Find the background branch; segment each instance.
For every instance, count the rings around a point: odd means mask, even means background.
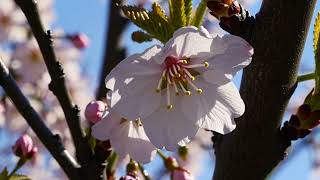
[[[15,106],[20,113],[26,120],[37,136],[49,151],[59,164],[70,179],[78,179],[78,172],[77,165],[75,161],[69,154],[65,149],[60,139],[59,135],[54,135],[48,128],[23,94],[17,85],[15,81],[9,74],[9,72],[2,61],[0,59],[0,84],[3,88],[5,90],[6,94],[12,101]]]
[[[126,53],[126,49],[122,47],[121,46],[120,44],[123,33],[126,27],[129,22],[129,20],[121,16],[120,12],[120,8],[119,8],[122,3],[122,0],[111,0],[113,1],[109,1],[109,13],[108,15],[109,19],[109,23],[105,25],[107,26],[106,31],[106,40],[105,51],[102,68],[101,69],[101,74],[100,79],[98,84],[99,86],[96,95],[96,99],[100,100],[105,98],[107,91],[106,87],[105,86],[105,78],[110,71],[123,59],[125,58]]]
[[[87,165],[89,160],[93,156],[88,142],[81,128],[79,110],[78,106],[74,105],[71,100],[70,96],[67,90],[65,83],[65,78],[62,66],[57,60],[54,51],[53,47],[53,43],[50,31],[46,32],[45,31],[41,22],[38,11],[36,1],[32,0],[15,0],[16,4],[21,8],[25,15],[30,25],[32,31],[38,43],[44,59],[46,65],[52,80],[49,85],[49,88],[57,98],[62,108],[75,145],[77,159],[80,161],[81,165]]]
[[[214,175],[214,179],[221,179],[225,180],[234,179],[264,179],[278,163],[284,159],[286,148],[281,140],[279,128],[287,103],[293,92],[295,85],[298,66],[310,23],[316,0],[300,1],[302,0],[264,0],[259,13],[257,14],[250,41],[254,48],[255,52],[252,63],[244,70],[240,92],[246,105],[246,113],[236,121],[237,127],[235,131],[221,138],[221,142],[215,147],[216,155],[216,166]]]

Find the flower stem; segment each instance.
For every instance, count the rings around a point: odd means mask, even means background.
[[[16,165],[15,166],[15,167],[11,173],[9,174],[8,178],[9,180],[11,176],[12,177],[25,163],[26,161],[27,163],[27,159],[23,158],[20,158]]]
[[[306,74],[298,76],[297,81],[297,82],[301,82],[314,79],[316,78],[316,74],[314,73],[308,73],[310,74]]]
[[[158,148],[157,152],[160,157],[164,160],[168,159],[167,158],[164,153],[160,150]]]
[[[139,169],[143,176],[145,180],[151,180],[151,179],[148,173],[144,168],[142,164],[138,163]]]

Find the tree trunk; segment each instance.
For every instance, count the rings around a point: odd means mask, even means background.
[[[252,63],[244,70],[240,92],[246,105],[246,112],[241,118],[237,119],[237,127],[235,131],[223,137],[215,144],[216,162],[216,166],[213,179],[222,180],[233,180],[237,179],[254,180],[265,179],[266,177],[279,162],[285,158],[285,153],[287,146],[281,139],[279,135],[280,124],[287,104],[294,90],[299,63],[316,1],[317,0],[264,0],[261,7],[260,12],[256,15],[256,19],[251,40],[255,52]]]

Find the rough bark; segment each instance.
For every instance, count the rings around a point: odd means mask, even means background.
[[[257,15],[250,40],[255,50],[252,63],[244,70],[240,92],[246,105],[246,113],[236,121],[237,127],[235,131],[225,136],[221,137],[215,146],[216,160],[215,172],[213,179],[233,180],[238,179],[254,180],[265,179],[272,169],[280,163],[285,157],[286,151],[288,144],[281,139],[279,133],[279,128],[285,109],[294,89],[295,85],[298,67],[313,12],[317,0],[264,0],[261,9]]]

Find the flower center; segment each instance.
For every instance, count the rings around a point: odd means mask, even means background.
[[[163,90],[166,89],[167,97],[167,108],[172,110],[173,106],[171,102],[171,96],[170,89],[174,89],[175,93],[176,96],[180,96],[181,91],[183,95],[187,95],[188,96],[192,95],[191,89],[195,91],[200,94],[203,94],[203,90],[202,89],[197,87],[193,82],[197,79],[194,77],[200,74],[195,70],[193,69],[197,68],[201,68],[205,67],[205,68],[209,66],[209,62],[205,62],[201,64],[190,64],[190,58],[184,58],[180,59],[176,57],[172,56],[167,56],[164,62],[165,67],[163,71],[162,75],[158,83],[158,85],[155,92],[160,93],[162,89]]]

